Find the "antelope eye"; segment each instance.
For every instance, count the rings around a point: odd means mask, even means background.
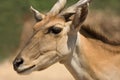
[[[62,30],[62,28],[53,26],[49,29],[49,33],[50,32],[54,34],[59,34]]]

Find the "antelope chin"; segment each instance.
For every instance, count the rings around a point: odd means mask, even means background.
[[[22,66],[17,69],[16,70],[17,73],[23,75],[30,74],[32,71],[33,73],[33,71],[35,67],[35,65],[30,66],[28,67],[29,66],[25,67],[27,66],[24,67]]]

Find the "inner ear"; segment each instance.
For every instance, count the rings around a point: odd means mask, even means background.
[[[88,14],[88,4],[85,4],[77,8],[74,18],[72,22],[71,28],[72,26],[74,30],[75,28],[78,32],[79,30],[81,27],[81,26],[85,20]]]
[[[63,15],[62,15],[65,21],[67,22],[72,21],[73,17],[75,13],[67,13]]]

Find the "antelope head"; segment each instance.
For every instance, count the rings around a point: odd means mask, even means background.
[[[13,63],[14,68],[17,72],[21,74],[24,73],[29,73],[33,71],[43,70],[44,69],[55,63],[60,61],[65,60],[71,55],[74,49],[76,42],[77,36],[77,32],[78,34],[81,25],[84,21],[87,15],[88,11],[88,5],[90,1],[91,0],[81,0],[79,1],[75,4],[71,6],[66,9],[64,9],[65,3],[66,5],[66,0],[58,0],[56,4],[53,7],[47,14],[43,14],[38,11],[32,7],[31,8],[32,11],[36,20],[36,24],[33,26],[34,32],[33,36],[31,38],[25,46],[19,53],[15,59]]]

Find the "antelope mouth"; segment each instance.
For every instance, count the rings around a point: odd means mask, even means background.
[[[35,65],[31,66],[26,68],[20,69],[15,70],[18,71],[16,72],[20,74],[25,73],[31,72],[32,70],[35,66]]]

